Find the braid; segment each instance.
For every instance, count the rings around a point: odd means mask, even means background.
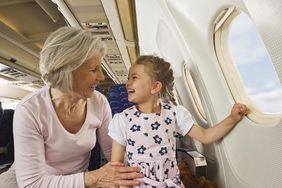
[[[154,80],[159,81],[162,83],[162,88],[160,92],[160,98],[165,101],[167,102],[171,102],[175,105],[177,105],[176,102],[173,91],[174,87],[174,80],[173,71],[170,66],[170,63],[167,62],[163,59],[157,56],[149,55],[143,55],[145,56],[141,56],[136,60],[136,64],[142,64],[146,66],[149,70],[148,72]]]

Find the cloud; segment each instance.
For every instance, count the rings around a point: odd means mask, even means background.
[[[247,93],[250,95],[256,95],[262,93],[266,92],[265,93],[277,90],[279,90],[277,91],[281,90],[281,86],[280,82],[274,82],[272,80],[266,81],[262,84],[258,86],[260,87],[248,87],[247,89]]]
[[[262,111],[267,112],[273,113],[282,112],[282,88],[280,88],[276,87],[271,90],[258,92],[251,94],[250,95],[251,99],[255,102]]]
[[[255,63],[267,60],[271,61],[270,57],[266,48],[261,38],[254,25],[247,15],[243,14],[241,14],[234,20],[229,31],[229,44],[231,51],[231,53],[236,62],[236,64],[244,64]]]

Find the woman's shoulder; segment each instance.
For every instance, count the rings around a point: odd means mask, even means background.
[[[49,96],[50,98],[49,90],[49,86],[45,86],[33,92],[29,93],[24,97],[23,98],[19,103],[18,105],[26,106],[31,105],[35,105],[33,104],[39,103],[41,104],[47,101],[46,100]]]

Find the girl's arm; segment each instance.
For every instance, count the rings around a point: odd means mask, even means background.
[[[112,142],[112,150],[111,161],[114,162],[122,162],[123,164],[124,160],[125,150],[125,146],[124,146],[120,144],[114,140]],[[119,188],[129,188],[133,186],[131,186],[119,186]]]
[[[124,160],[125,150],[125,146],[124,146],[120,144],[114,140],[112,142],[112,150],[111,161],[114,162],[122,162],[123,164]]]
[[[248,109],[247,109],[246,105],[238,103],[237,103],[232,107],[231,114],[222,121],[214,126],[206,129],[194,124],[190,131],[189,130],[188,135],[204,144],[208,144],[213,143],[217,141],[227,134],[236,124],[236,123],[242,119],[242,117],[248,113]]]

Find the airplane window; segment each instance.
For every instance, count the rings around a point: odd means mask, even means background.
[[[191,75],[187,64],[184,64],[184,69],[185,83],[187,87],[187,88],[191,93],[193,99],[192,103],[193,101],[194,108],[195,108],[198,115],[201,119],[201,121],[206,123],[207,121],[207,119],[204,111],[202,105],[198,92],[196,88],[195,84]]]
[[[270,57],[260,36],[252,22],[248,16],[244,13],[240,13],[231,23],[228,37],[228,42],[230,49],[231,54],[238,69],[245,85],[247,90],[247,92],[250,97],[260,109],[266,112],[273,113],[282,112],[282,88],[277,74],[273,65]]]
[[[224,75],[232,95],[235,101],[242,102],[248,105],[251,112],[248,116],[250,119],[258,123],[267,124],[276,124],[281,120],[282,110],[282,88],[276,71],[274,67],[270,56],[266,48],[262,39],[255,26],[247,14],[238,10],[234,7],[232,7],[222,11],[215,21],[214,36],[215,50],[219,64]]]

